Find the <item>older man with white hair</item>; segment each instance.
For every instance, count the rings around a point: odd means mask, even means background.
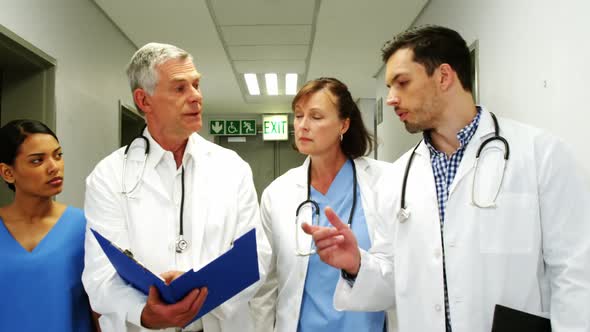
[[[159,274],[168,282],[191,269],[198,269],[228,250],[235,239],[256,226],[260,274],[264,275],[264,262],[270,248],[259,226],[258,204],[250,167],[234,152],[220,147],[202,138],[196,133],[202,126],[202,96],[200,88],[201,75],[194,66],[192,56],[183,50],[171,45],[150,43],[138,50],[132,58],[127,71],[135,104],[145,116],[147,125],[141,139],[136,139],[128,153],[123,147],[101,161],[87,179],[85,211],[89,226],[120,246],[131,250],[136,258],[152,271]],[[207,288],[195,289],[179,302],[169,305],[161,300],[156,289],[152,287],[147,296],[128,285],[119,277],[91,233],[87,232],[83,281],[93,308],[102,315],[99,321],[103,331],[144,331],[148,329],[166,329],[170,331],[183,327],[196,317],[207,296]],[[252,286],[188,326],[182,331],[253,331],[253,326],[247,303],[257,286]],[[144,150],[148,145],[149,152],[144,162]]]

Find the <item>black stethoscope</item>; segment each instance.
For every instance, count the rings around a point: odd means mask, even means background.
[[[494,125],[494,135],[482,142],[477,151],[476,155],[474,175],[474,180],[472,186],[472,204],[480,208],[486,208],[495,207],[495,203],[502,185],[508,159],[509,159],[510,150],[508,141],[504,137],[500,136],[500,128],[496,116],[490,112]],[[480,155],[486,145],[494,141],[500,141],[504,146],[504,166],[501,179],[500,180],[499,185],[493,200],[490,204],[483,204],[476,202],[474,194],[475,192],[475,179],[478,168],[478,163]],[[412,162],[416,151],[421,142],[421,140],[413,149],[405,168],[401,192],[400,208],[397,215],[398,220],[402,223],[408,220],[410,216],[410,212],[406,205],[406,201],[405,201],[407,181]]]
[[[122,189],[121,193],[125,196],[126,205],[128,205],[128,198],[137,188],[143,177],[151,144],[145,135],[141,134],[134,138],[127,146],[124,151],[124,155],[122,177]],[[125,175],[127,163],[128,153],[132,145],[138,139],[143,140],[145,144],[143,165],[142,165],[140,177],[138,177],[136,182],[133,186],[131,190],[127,191],[124,179],[125,179]],[[181,200],[179,224],[179,235],[175,243],[175,251],[178,253],[182,253],[189,247],[188,242],[184,239],[183,226],[184,198],[185,194],[184,173],[184,165],[181,171]],[[144,126],[141,132],[145,131],[145,126]]]
[[[308,256],[316,253],[315,248],[307,252],[299,249],[299,240],[298,235],[300,231],[299,226],[298,220],[301,211],[303,207],[310,204],[312,207],[312,224],[319,225],[319,215],[320,213],[319,204],[315,201],[311,199],[311,166],[312,162],[310,157],[307,173],[307,199],[299,204],[296,210],[296,229],[295,233],[296,239],[296,254],[299,256]],[[351,162],[353,174],[353,196],[352,205],[347,224],[351,228],[355,209],[357,200],[357,176],[355,164],[353,160],[349,159]]]

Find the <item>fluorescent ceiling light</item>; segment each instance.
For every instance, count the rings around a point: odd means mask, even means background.
[[[278,78],[276,73],[266,73],[265,75],[266,87],[268,96],[269,95],[278,95]]]
[[[252,73],[247,73],[243,75],[250,95],[260,95],[260,89],[258,83],[256,74]]]
[[[285,89],[285,94],[288,95],[295,95],[296,93],[297,87],[297,83],[298,75],[295,73],[287,73],[285,79],[286,84]]]

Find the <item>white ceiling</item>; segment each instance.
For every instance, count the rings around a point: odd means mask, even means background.
[[[204,75],[201,82],[205,111],[210,114],[263,113],[289,112],[291,96],[247,96],[242,74],[248,72],[260,73],[275,72],[281,74],[295,72],[300,74],[299,85],[303,84],[305,80],[325,76],[335,77],[347,84],[355,98],[374,98],[377,83],[373,77],[381,67],[380,47],[395,34],[408,28],[429,0],[178,0],[172,1],[150,0],[94,0],[97,4],[137,47],[153,41],[174,44],[186,50],[194,56],[197,69]],[[265,91],[262,81],[260,90]]]

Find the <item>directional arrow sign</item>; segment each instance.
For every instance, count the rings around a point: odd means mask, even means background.
[[[225,124],[224,120],[211,120],[210,123],[210,134],[213,135],[224,135],[225,133]]]

